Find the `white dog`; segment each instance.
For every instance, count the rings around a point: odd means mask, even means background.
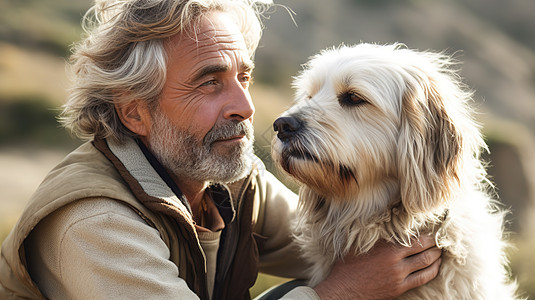
[[[504,250],[507,245],[503,238],[503,216],[489,195],[489,186],[479,152],[486,147],[467,103],[471,98],[471,93],[466,91],[455,71],[451,71],[452,61],[445,55],[410,50],[398,45],[381,46],[361,43],[357,46],[326,50],[312,58],[295,81],[296,103],[274,122],[274,129],[278,132],[273,144],[273,158],[281,168],[302,183],[295,235],[304,255],[313,265],[310,284],[314,285],[327,276],[333,263],[351,251],[365,254],[380,238],[409,246],[412,238],[431,231],[435,236],[437,245],[444,250],[440,273],[433,281],[403,295],[400,299],[515,299],[516,284],[509,281]]]

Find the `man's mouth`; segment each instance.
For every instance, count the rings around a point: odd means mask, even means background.
[[[221,138],[214,141],[214,143],[225,143],[240,142],[246,138],[246,135],[244,134],[239,134],[241,135],[236,135],[229,137]]]
[[[208,132],[204,138],[203,143],[208,149],[213,145],[236,145],[242,143],[246,143],[253,140],[253,133],[252,128],[249,123],[241,122],[236,122],[228,122],[214,127]]]

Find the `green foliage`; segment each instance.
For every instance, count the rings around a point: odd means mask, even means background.
[[[57,55],[64,56],[68,56],[70,45],[74,42],[78,40],[81,32],[80,18],[92,2],[79,0],[66,1],[62,0],[50,1],[24,0],[4,0],[0,2],[0,40],[7,41],[15,44],[38,49]]]
[[[23,96],[18,98],[6,100],[0,98],[0,146],[13,145],[27,146],[34,147],[38,146],[53,147],[70,147],[78,143],[63,129],[60,126],[56,119],[57,115],[59,111],[51,106],[47,101],[37,96]]]

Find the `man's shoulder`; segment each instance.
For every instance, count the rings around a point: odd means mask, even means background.
[[[47,175],[30,199],[19,221],[18,227],[20,227],[22,234],[19,238],[24,238],[27,231],[34,227],[39,221],[48,215],[64,206],[81,199],[96,198],[120,199],[131,195],[130,191],[111,164],[90,142],[82,145],[73,151]]]
[[[47,195],[55,195],[52,197],[61,197],[73,193],[78,193],[82,198],[100,196],[108,197],[113,196],[105,192],[127,192],[128,190],[121,177],[113,165],[99,150],[95,148],[91,142],[86,142],[66,156],[64,160],[55,167],[45,178],[34,194],[34,197],[41,198]]]
[[[58,164],[49,174],[47,178],[52,177],[56,177],[65,173],[68,173],[69,177],[74,176],[79,176],[98,175],[108,177],[120,177],[118,173],[111,162],[94,146],[92,142],[86,142],[68,154],[63,161]]]
[[[125,218],[139,221],[143,221],[135,209],[123,202],[114,199],[103,197],[94,197],[92,198],[80,199],[64,206],[55,211],[50,215],[51,219],[55,219],[65,227],[66,229],[74,224],[82,222],[85,220],[97,217],[110,218]]]
[[[69,232],[80,232],[80,228],[86,232],[99,231],[102,236],[104,236],[104,231],[114,232],[111,227],[116,228],[121,228],[120,222],[132,224],[136,223],[147,225],[145,221],[139,216],[135,209],[124,203],[109,198],[99,197],[93,198],[82,199],[70,203],[59,208],[48,215],[32,230],[31,239],[35,241],[41,241],[41,244],[45,244],[56,243],[58,246]]]

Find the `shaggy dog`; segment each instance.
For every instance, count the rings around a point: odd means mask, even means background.
[[[273,123],[277,136],[273,142],[272,153],[275,161],[283,170],[302,183],[295,235],[303,254],[312,264],[310,285],[314,286],[329,274],[332,264],[350,252],[365,253],[380,239],[410,245],[411,239],[425,233],[434,233],[438,247],[444,250],[440,272],[436,279],[403,295],[400,299],[515,299],[516,284],[509,282],[504,251],[507,245],[503,238],[503,214],[489,195],[489,185],[479,152],[486,147],[468,104],[471,97],[452,68],[452,59],[442,54],[409,50],[399,45],[359,45],[326,50],[313,57],[295,80],[296,103]]]

